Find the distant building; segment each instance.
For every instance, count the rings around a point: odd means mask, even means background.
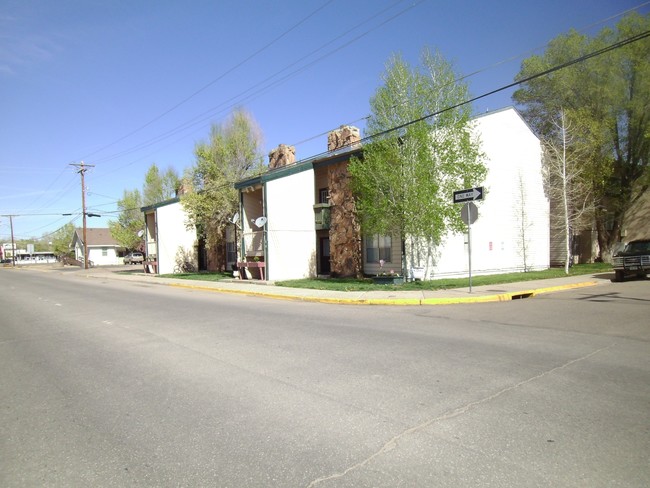
[[[147,269],[152,272],[162,274],[169,274],[182,271],[188,268],[199,269],[197,233],[194,229],[188,229],[186,225],[187,215],[180,202],[180,197],[172,199],[142,208],[145,219],[145,261],[150,263]]]
[[[112,236],[109,228],[86,228],[86,232],[88,252],[88,258],[93,266],[105,266],[122,264],[121,258],[126,250]],[[83,228],[77,228],[73,234],[72,243],[75,259],[84,262],[84,251]]]

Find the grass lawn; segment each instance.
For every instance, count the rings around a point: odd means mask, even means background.
[[[231,272],[198,272],[196,273],[189,273],[167,274],[160,275],[160,277],[166,278],[185,279],[189,280],[210,281],[217,281],[234,278]]]
[[[468,286],[468,278],[442,279],[427,281],[406,282],[400,285],[375,285],[370,278],[359,280],[352,278],[339,279],[331,278],[324,279],[306,279],[279,281],[274,282],[276,286],[341,291],[361,291],[377,289],[412,290],[436,290],[454,288],[460,288]],[[490,285],[562,277],[566,276],[563,268],[552,268],[547,270],[472,277],[472,286]],[[162,277],[181,279],[209,281],[217,281],[225,279],[232,279],[232,273],[204,273],[190,273],[162,275]],[[569,271],[569,276],[582,275],[589,275],[612,272],[611,264],[605,263],[574,265]]]

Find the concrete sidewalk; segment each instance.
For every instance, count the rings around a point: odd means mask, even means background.
[[[353,291],[348,292],[324,290],[291,288],[278,286],[271,282],[263,282],[252,280],[224,280],[216,282],[167,278],[137,272],[127,273],[131,268],[127,267],[105,268],[98,267],[87,270],[81,269],[74,270],[76,275],[89,278],[111,279],[149,283],[189,289],[263,297],[268,298],[342,304],[399,305],[435,305],[507,301],[578,288],[597,286],[611,283],[611,276],[606,273],[510,283],[498,285],[474,286],[470,292],[468,287],[444,290],[402,291],[391,290]]]

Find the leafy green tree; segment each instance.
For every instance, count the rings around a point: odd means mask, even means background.
[[[144,206],[155,204],[169,199],[174,197],[180,180],[178,173],[170,166],[163,175],[155,163],[153,163],[145,175],[145,180],[143,188],[143,202]]]
[[[224,254],[221,249],[225,244],[225,230],[233,215],[238,209],[238,192],[234,189],[233,183],[263,169],[263,158],[261,153],[262,135],[260,128],[250,114],[238,108],[225,123],[212,125],[209,139],[195,144],[195,165],[188,171],[186,179],[190,182],[191,190],[183,195],[181,200],[189,217],[189,224],[196,226],[209,249],[214,249],[217,260]]]
[[[481,184],[487,173],[477,138],[471,134],[471,107],[461,104],[470,98],[467,86],[459,82],[451,64],[439,53],[423,49],[420,67],[411,67],[398,55],[391,58],[382,77],[383,83],[370,101],[371,113],[366,129],[367,135],[372,136],[371,142],[365,144],[362,158],[352,160],[349,169],[363,231],[367,235],[373,234],[392,235],[409,240],[407,259],[414,263],[417,243],[424,243],[428,253],[439,244],[447,232],[464,230],[459,208],[453,204],[451,196],[453,191]],[[435,113],[440,113],[434,117],[426,117]]]
[[[123,194],[123,198],[119,200],[117,204],[119,212],[119,216],[117,221],[109,221],[109,227],[112,237],[122,246],[130,250],[138,249],[142,242],[141,231],[144,231],[144,218],[141,211],[142,203],[142,197],[138,189],[131,191],[125,190]]]
[[[598,236],[600,259],[608,259],[611,249],[621,238],[622,223],[626,212],[647,190],[650,183],[650,119],[647,114],[650,102],[650,38],[645,37],[623,45],[582,62],[525,82],[512,96],[523,109],[523,115],[541,137],[547,140],[558,140],[557,114],[563,112],[573,129],[575,143],[580,145],[582,173],[589,176],[593,193],[594,223]],[[622,19],[615,29],[606,28],[593,38],[571,31],[552,40],[542,56],[533,56],[525,60],[516,79],[520,80],[624,40],[646,33],[650,28],[650,17],[633,14]]]
[[[50,242],[52,242],[52,252],[59,257],[70,254],[72,240],[75,230],[75,225],[71,222],[69,222],[48,237]]]
[[[130,250],[141,248],[142,242],[142,231],[144,231],[144,218],[141,211],[141,207],[155,204],[169,199],[173,197],[179,184],[180,179],[176,171],[171,167],[162,175],[154,162],[146,173],[142,193],[138,190],[124,190],[123,198],[118,201],[119,218],[115,221],[109,221],[109,228],[114,239],[123,246]]]

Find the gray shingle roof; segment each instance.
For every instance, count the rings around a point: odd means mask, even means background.
[[[86,228],[86,235],[88,242],[88,246],[110,246],[121,247],[120,245],[112,236],[109,228]],[[83,228],[77,228],[76,231],[79,241],[83,242]]]

